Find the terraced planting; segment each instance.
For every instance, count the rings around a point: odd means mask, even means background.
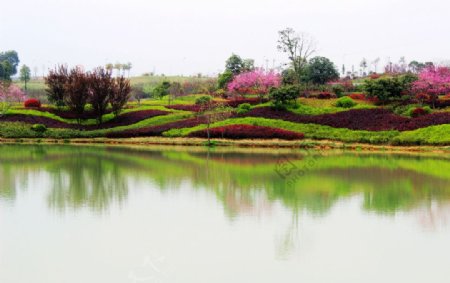
[[[286,110],[278,110],[272,107],[271,103],[254,98],[233,100],[216,99],[217,102],[231,107],[230,115],[208,125],[206,115],[199,113],[200,107],[194,103],[195,98],[174,100],[169,106],[167,100],[148,100],[139,105],[132,103],[116,118],[109,108],[103,118],[103,124],[97,124],[94,115],[88,111],[84,114],[82,122],[78,122],[72,112],[47,105],[34,109],[26,109],[21,106],[14,107],[0,118],[0,138],[61,138],[65,139],[105,137],[112,138],[125,138],[153,136],[176,137],[206,137],[208,128],[212,139],[281,139],[292,140],[311,139],[382,144],[408,145],[413,144],[450,145],[450,112],[443,110],[413,118],[397,115],[387,108],[376,106],[369,103],[360,104],[354,109],[344,109],[333,106],[336,100],[300,99],[296,107],[290,107]],[[37,124],[44,125],[48,130],[39,133],[31,128]],[[244,103],[252,104],[247,112],[238,112],[239,106]],[[310,114],[298,114],[306,112],[298,109],[307,109]]]

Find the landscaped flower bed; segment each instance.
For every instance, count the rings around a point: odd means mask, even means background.
[[[166,106],[166,108],[171,109],[185,111],[195,112],[199,112],[200,110],[200,105],[192,104],[187,105],[181,104],[177,104],[179,105],[174,105]]]
[[[276,128],[266,127],[261,126],[241,125],[232,125],[230,126],[218,127],[210,129],[210,137],[215,138],[240,139],[274,139],[295,140],[304,138],[303,134]],[[193,132],[188,136],[195,137],[207,138],[207,133],[206,129],[202,130]]]
[[[99,125],[80,125],[73,123],[67,123],[46,117],[41,116],[29,115],[17,114],[0,117],[0,122],[22,122],[30,124],[41,124],[46,126],[49,128],[58,128],[79,129],[86,130],[103,129],[134,124],[140,121],[154,117],[168,114],[171,112],[156,110],[144,110],[142,111],[128,112],[117,117],[107,122],[103,123]]]
[[[42,112],[47,112],[58,116],[65,119],[77,119],[79,116],[75,113],[70,111],[60,110],[56,108],[46,107],[42,107],[38,109],[35,109]],[[94,119],[96,118],[96,114],[92,111],[87,111],[80,115],[82,119]],[[108,114],[112,112],[112,110],[111,109],[107,109],[104,114]]]
[[[258,117],[274,119],[279,119],[299,123],[310,123],[324,125],[339,128],[346,128],[354,130],[365,130],[374,131],[395,130],[404,131],[409,130],[413,130],[424,127],[450,123],[450,113],[436,113],[419,117],[413,119],[397,115],[386,109],[362,109],[345,111],[336,113],[311,116],[307,115],[299,115],[289,112],[275,110],[269,107],[255,108],[243,115],[249,117]]]
[[[126,138],[133,137],[156,136],[161,136],[163,132],[167,131],[171,129],[177,129],[194,127],[199,125],[205,123],[205,120],[199,117],[200,118],[192,118],[174,122],[168,123],[162,125],[147,127],[136,129],[128,130],[117,132],[108,133],[106,137],[113,138]]]

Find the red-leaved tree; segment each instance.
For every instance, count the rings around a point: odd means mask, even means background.
[[[128,101],[130,97],[131,90],[130,81],[122,76],[115,79],[113,91],[112,91],[110,96],[109,99],[114,115],[117,117],[120,113]]]
[[[89,101],[96,116],[98,124],[102,123],[102,118],[106,111],[110,97],[114,96],[114,86],[115,88],[114,80],[110,71],[106,70],[103,68],[96,68],[89,76],[90,89],[89,96]]]
[[[89,98],[89,94],[90,84],[88,75],[80,68],[76,67],[71,70],[65,84],[65,90],[64,101],[66,105],[70,108],[70,110],[76,113],[78,122],[81,123],[82,116],[85,110],[85,107],[87,103]]]

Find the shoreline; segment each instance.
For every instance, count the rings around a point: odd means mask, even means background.
[[[233,148],[286,149],[290,150],[301,149],[321,150],[329,151],[338,150],[374,152],[403,153],[450,153],[450,146],[429,146],[425,145],[421,146],[383,145],[379,145],[359,143],[347,143],[329,140],[316,140],[306,139],[299,141],[277,140],[278,139],[266,140],[258,140],[244,139],[240,140],[220,139],[212,139],[213,148]],[[207,139],[199,138],[178,138],[156,137],[140,137],[136,138],[85,138],[65,139],[43,138],[0,138],[0,144],[60,144],[85,145],[131,146],[135,147],[158,146],[191,147],[202,147],[206,148]]]

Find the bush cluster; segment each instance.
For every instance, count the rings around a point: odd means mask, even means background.
[[[358,104],[351,98],[349,97],[342,97],[338,99],[335,104],[336,107],[347,108],[351,108]]]
[[[288,86],[284,86],[277,88],[272,88],[269,93],[269,96],[275,108],[279,109],[283,109],[290,105],[296,104],[296,101],[299,96],[299,87],[295,85],[286,85]]]
[[[236,113],[238,114],[242,114],[246,113],[251,109],[251,105],[248,103],[244,103],[239,105],[237,110]]]

